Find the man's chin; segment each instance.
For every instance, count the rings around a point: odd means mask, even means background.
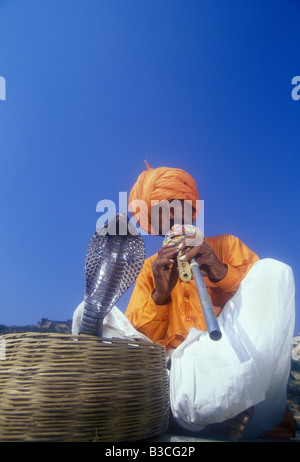
[[[151,235],[158,236],[165,236],[170,230],[174,225],[175,223],[174,219],[169,221],[171,222],[165,225],[163,227],[161,223],[158,228],[158,229],[152,225],[152,230]]]

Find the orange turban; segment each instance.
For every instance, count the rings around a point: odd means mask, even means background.
[[[147,170],[143,171],[139,176],[129,195],[129,210],[133,216],[137,213],[136,208],[139,203],[134,201],[144,201],[147,207],[139,210],[140,220],[137,220],[142,228],[151,234],[151,201],[170,201],[174,199],[192,201],[193,211],[193,222],[199,212],[199,196],[195,181],[188,173],[183,170],[176,168],[161,167],[156,169],[149,167],[146,161]]]

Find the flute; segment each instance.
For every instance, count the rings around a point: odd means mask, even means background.
[[[185,262],[181,261],[179,255],[177,259],[180,279],[185,282],[189,282],[193,274],[200,301],[207,327],[210,339],[217,341],[221,339],[222,335],[217,318],[216,316],[209,296],[198,264],[195,257]],[[164,244],[175,240],[178,244],[185,238],[195,238],[197,235],[201,237],[203,243],[203,235],[197,228],[191,225],[186,226],[174,225],[165,238]]]
[[[214,310],[204,282],[200,269],[197,262],[195,258],[190,259],[190,266],[192,270],[196,285],[204,316],[208,328],[209,336],[212,340],[217,341],[221,339],[222,335]]]

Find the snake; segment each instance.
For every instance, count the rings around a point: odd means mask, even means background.
[[[91,239],[87,250],[85,262],[85,290],[83,314],[79,330],[79,334],[95,335],[101,337],[104,318],[120,298],[136,280],[143,266],[145,255],[145,246],[142,237],[130,222],[126,214],[118,213],[114,217],[109,223],[102,226],[96,230]]]

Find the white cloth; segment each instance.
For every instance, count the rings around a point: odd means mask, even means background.
[[[152,343],[150,339],[146,336],[136,330],[124,314],[115,306],[109,311],[103,321],[103,327],[102,336],[105,338],[114,338],[127,339],[131,340],[138,339],[146,341]],[[72,335],[77,336],[79,333],[80,325],[83,314],[84,306],[84,300],[78,306],[74,312],[73,316],[72,325]]]
[[[221,422],[230,419],[251,406],[255,406],[254,416],[247,427],[247,438],[254,438],[262,432],[273,428],[280,423],[284,413],[286,404],[286,392],[291,363],[291,354],[295,317],[295,289],[292,269],[288,265],[272,259],[262,259],[255,264],[241,283],[236,293],[223,309],[218,319],[222,334],[222,339],[218,341],[211,340],[206,332],[191,328],[187,338],[177,349],[171,352],[170,391],[171,408],[176,421],[180,426],[191,431],[198,431],[210,424]],[[110,337],[150,340],[134,328],[122,312],[115,306],[104,319],[103,328],[103,337]],[[83,308],[83,301],[74,312],[72,330],[73,336],[78,334]]]
[[[218,341],[212,341],[206,332],[202,332],[192,327],[187,338],[173,353],[170,377],[170,388],[172,412],[179,425],[191,431],[198,431],[210,424],[221,422],[230,419],[251,406],[255,406],[254,415],[247,428],[246,438],[255,438],[264,431],[272,429],[280,423],[286,407],[286,392],[291,363],[291,354],[295,316],[295,289],[292,269],[287,265],[272,259],[262,259],[255,264],[241,283],[237,292],[225,306],[218,319],[223,338]]]

